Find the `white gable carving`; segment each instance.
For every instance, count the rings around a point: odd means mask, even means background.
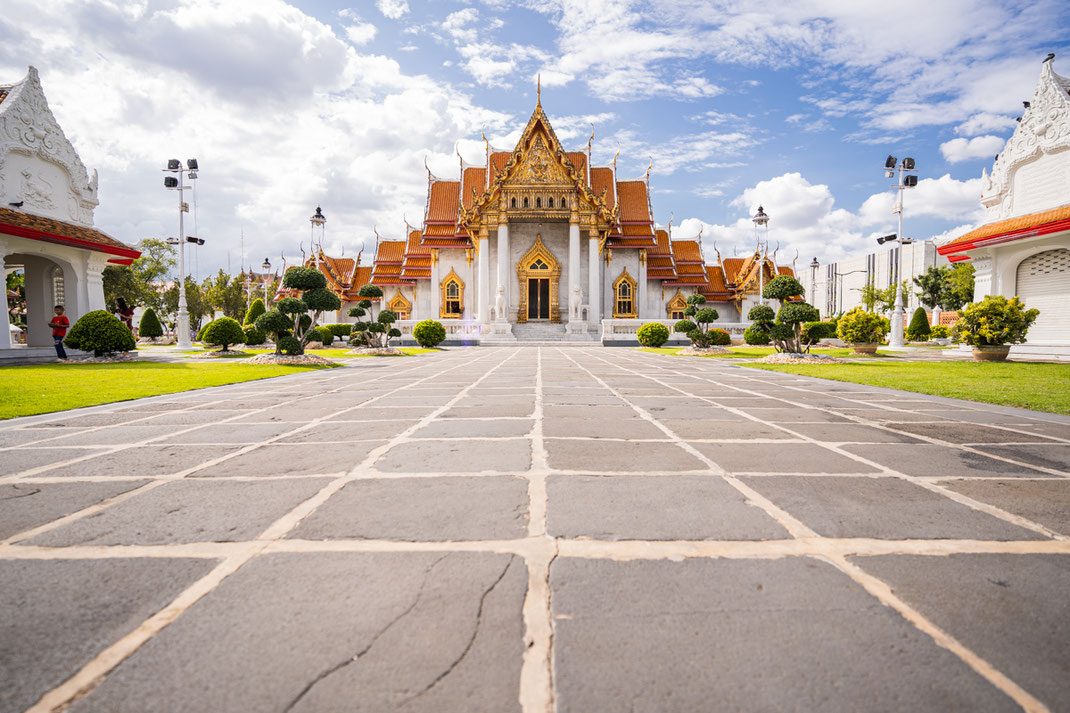
[[[993,165],[991,174],[982,172],[982,203],[987,209],[986,221],[996,220],[1048,210],[1070,202],[1070,80],[1055,73],[1052,60],[1043,63],[1039,80],[1032,99],[1014,133]]]
[[[93,226],[93,212],[98,203],[96,171],[90,179],[85,166],[59,126],[47,104],[36,69],[31,66],[25,79],[7,87],[8,94],[0,104],[0,206],[9,207],[10,203],[22,202],[21,211],[88,227]]]

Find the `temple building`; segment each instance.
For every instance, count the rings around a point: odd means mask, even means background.
[[[26,307],[24,331],[25,343],[15,343],[8,309],[0,310],[0,364],[56,358],[49,324],[54,305],[62,304],[72,325],[86,312],[105,308],[102,274],[108,264],[129,265],[141,252],[94,228],[94,210],[98,204],[96,172],[91,177],[72,144],[67,139],[48,106],[36,68],[30,67],[27,76],[17,83],[0,85],[0,261],[5,275],[19,270],[23,271]]]
[[[485,142],[484,162],[475,166],[462,161],[456,179],[438,178],[428,170],[426,203],[421,227],[407,227],[399,240],[378,240],[371,260],[330,258],[317,249],[304,262],[321,270],[344,304],[337,317],[343,322],[361,284],[374,284],[384,291],[379,307],[397,312],[403,335],[420,319],[442,320],[452,341],[464,343],[552,340],[620,342],[634,341],[636,328],[649,320],[671,323],[681,318],[689,295],[701,293],[720,314],[720,325],[741,335],[747,310],[755,303],[762,282],[794,271],[757,250],[751,256],[706,262],[700,238],[671,240],[670,229],[655,223],[650,186],[650,167],[641,177],[626,179],[617,176],[616,157],[609,166],[592,166],[590,141],[582,151],[565,151],[541,106],[541,96],[513,151],[498,151]]]
[[[938,252],[953,262],[969,260],[975,267],[975,301],[989,295],[1019,296],[1028,308],[1038,308],[1041,313],[1027,335],[1027,344],[1015,346],[1012,353],[1045,352],[1070,353],[1070,313],[1065,306],[1070,293],[1070,79],[1054,73],[1052,53],[1045,59],[1031,101],[1026,102],[1017,126],[1001,153],[996,156],[991,173],[983,170],[981,203],[986,209],[986,224],[939,245]]]

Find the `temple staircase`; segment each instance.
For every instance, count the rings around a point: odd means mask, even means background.
[[[575,346],[590,345],[598,342],[593,334],[578,335],[571,335],[566,332],[566,325],[540,321],[512,325],[512,331],[517,344],[537,346]]]

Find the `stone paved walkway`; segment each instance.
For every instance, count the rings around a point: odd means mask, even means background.
[[[454,711],[1070,711],[1070,419],[747,369],[722,363],[603,348],[480,348],[407,359],[362,360],[346,368],[6,422],[0,431],[0,711],[136,712]]]

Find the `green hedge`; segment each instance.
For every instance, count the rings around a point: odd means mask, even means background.
[[[650,322],[641,326],[637,332],[637,338],[640,344],[644,346],[656,348],[662,346],[669,338],[669,331],[667,326],[657,322]]]
[[[132,351],[137,347],[132,332],[117,318],[105,310],[94,310],[83,315],[70,330],[64,341],[67,346],[87,352],[92,352],[98,357],[117,352]]]

